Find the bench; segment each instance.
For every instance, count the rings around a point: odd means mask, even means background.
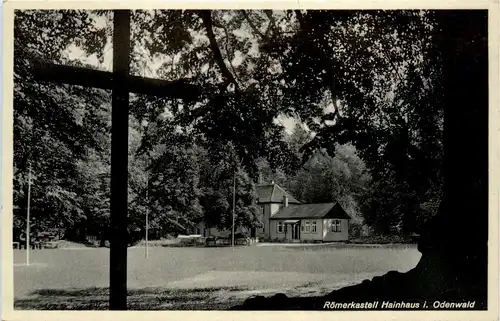
[[[13,242],[13,248],[15,249],[19,249],[26,248],[26,244],[25,242],[19,243],[21,242]],[[39,242],[33,242],[30,247],[33,249],[41,249],[43,248],[43,244]]]
[[[43,248],[48,249],[54,249],[58,248],[58,243],[54,241],[48,241],[50,242],[46,242],[43,244]]]

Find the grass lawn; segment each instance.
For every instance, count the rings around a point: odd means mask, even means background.
[[[177,248],[149,247],[149,258],[145,260],[144,247],[130,248],[128,252],[128,267],[129,309],[226,309],[256,294],[269,295],[280,292],[292,296],[300,296],[324,294],[340,287],[360,282],[365,279],[384,274],[389,270],[406,271],[414,267],[421,256],[414,246],[371,247],[299,246],[290,247],[278,245],[274,246],[256,246],[232,248]],[[109,250],[104,248],[82,248],[78,249],[37,250],[30,253],[32,265],[24,266],[25,250],[14,250],[14,292],[16,309],[107,309],[109,277]]]

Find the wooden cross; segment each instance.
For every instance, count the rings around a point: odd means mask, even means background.
[[[186,100],[196,99],[199,94],[199,88],[181,81],[168,82],[156,79],[136,77],[130,75],[130,10],[114,10],[113,49],[113,73],[80,68],[38,62],[34,64],[32,71],[34,78],[38,80],[112,90],[112,119],[111,168],[111,197],[110,201],[111,209],[110,266],[110,283],[109,306],[110,310],[127,310],[127,250],[128,236],[127,227],[128,183],[128,132],[129,92],[165,97],[178,98]]]

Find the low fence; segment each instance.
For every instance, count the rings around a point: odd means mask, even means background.
[[[30,247],[32,249],[54,249],[59,247],[58,242],[56,241],[42,241],[44,242],[34,241],[36,242],[31,242]],[[26,242],[13,242],[13,249],[26,249]]]
[[[227,246],[231,246],[232,240],[229,238],[215,237],[204,237],[200,235],[179,235],[176,239],[164,240],[154,240],[148,242],[148,246],[178,247],[186,247]],[[257,243],[260,241],[256,238],[244,238],[246,239],[237,238],[235,241],[235,245],[240,246],[249,246]],[[145,245],[145,241],[141,241],[140,245]]]

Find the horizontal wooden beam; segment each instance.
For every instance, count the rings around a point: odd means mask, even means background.
[[[97,88],[108,90],[113,89],[113,73],[85,68],[61,65],[43,62],[34,62],[31,69],[32,74],[36,80],[62,84],[66,84]],[[126,89],[130,92],[160,97],[179,99],[190,101],[196,100],[200,96],[201,90],[199,86],[187,83],[187,81],[183,79],[175,81],[168,81],[157,79],[134,76],[129,75],[126,79]]]

